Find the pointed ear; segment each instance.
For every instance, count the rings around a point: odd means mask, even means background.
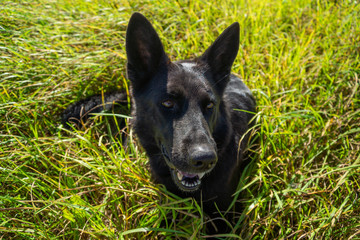
[[[225,30],[205,52],[200,58],[200,60],[206,63],[210,69],[214,81],[215,87],[219,90],[219,94],[223,92],[229,80],[229,77],[231,72],[231,68],[236,57],[238,52],[239,46],[239,23],[235,22]]]
[[[128,59],[127,68],[128,77],[133,85],[134,89],[140,88],[146,84],[149,79],[151,79],[162,64],[166,64],[168,60],[159,37],[149,21],[140,13],[134,13],[131,17],[128,26],[126,36],[126,43],[127,61]]]

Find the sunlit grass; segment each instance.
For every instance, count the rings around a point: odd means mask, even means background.
[[[99,116],[82,130],[67,131],[60,124],[60,114],[70,104],[91,95],[111,91],[129,89],[126,77],[125,31],[129,18],[134,11],[139,11],[149,18],[158,32],[171,59],[175,60],[199,56],[226,27],[237,20],[241,25],[240,50],[232,71],[242,77],[253,92],[258,103],[257,128],[258,145],[255,151],[255,158],[242,177],[239,187],[239,201],[243,202],[244,211],[228,236],[243,239],[360,239],[360,233],[360,153],[360,45],[360,5],[355,1],[244,1],[167,1],[77,0],[39,1],[2,1],[0,14],[0,239],[87,239],[91,238],[114,239],[164,239],[189,238],[196,239],[206,236],[203,227],[207,220],[198,204],[191,199],[180,199],[151,182],[146,156],[130,130],[126,145],[111,137],[108,125],[101,123],[105,116]]]

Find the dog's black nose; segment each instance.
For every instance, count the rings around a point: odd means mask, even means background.
[[[214,150],[207,147],[202,146],[198,146],[193,148],[190,155],[190,159],[192,167],[198,171],[205,171],[210,169],[214,167],[217,161],[217,156],[215,151]]]

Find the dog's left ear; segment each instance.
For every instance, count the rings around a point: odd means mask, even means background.
[[[238,52],[239,46],[239,32],[240,30],[239,23],[235,22],[225,30],[205,52],[200,58],[200,60],[206,63],[210,67],[210,71],[214,80],[215,87],[218,89],[221,94],[224,90],[229,80],[230,72],[231,74],[231,68],[236,57]]]
[[[128,62],[127,69],[128,77],[132,83],[134,89],[140,89],[145,86],[148,82],[157,72],[162,66],[166,66],[169,59],[164,51],[163,46],[157,33],[149,21],[140,13],[134,13],[131,17],[128,26],[126,36],[126,49]]]

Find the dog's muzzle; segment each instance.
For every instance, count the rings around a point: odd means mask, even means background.
[[[165,160],[167,164],[170,168],[171,175],[174,182],[177,186],[177,187],[183,191],[190,192],[191,192],[195,191],[199,189],[201,185],[201,180],[207,172],[195,173],[190,173],[181,171],[174,166],[168,153],[163,145],[161,145],[161,150]]]

